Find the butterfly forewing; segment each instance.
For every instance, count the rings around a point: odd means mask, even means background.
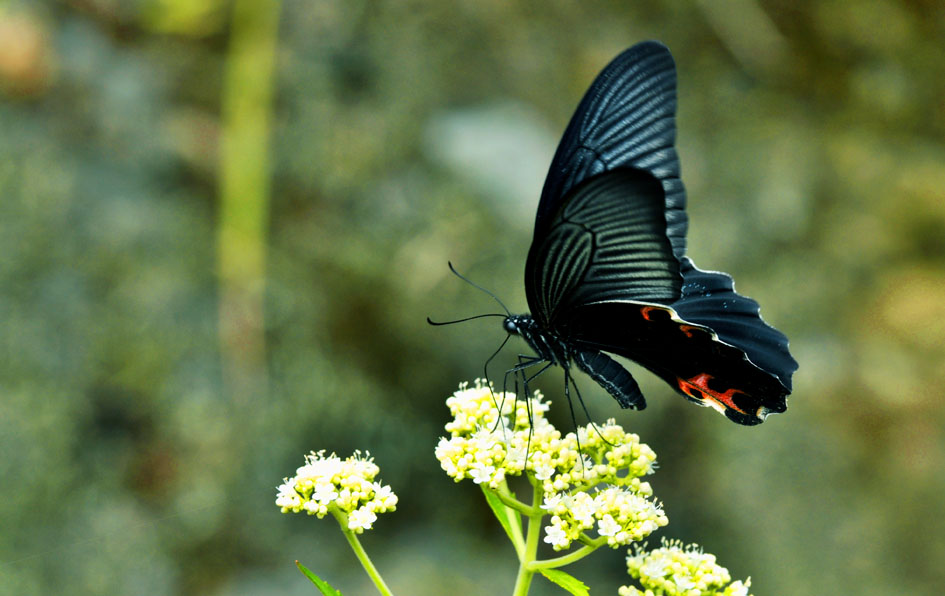
[[[622,167],[632,167],[648,171],[661,182],[664,191],[666,234],[678,259],[684,255],[688,221],[685,211],[685,192],[680,178],[678,157],[675,148],[676,75],[674,62],[668,48],[656,42],[648,41],[636,45],[616,57],[597,77],[579,105],[566,130],[552,162],[542,193],[536,218],[535,243],[543,239],[562,201],[571,190],[590,177]]]
[[[526,293],[533,315],[546,328],[555,328],[559,315],[587,303],[618,299],[670,303],[679,297],[682,284],[679,266],[666,233],[663,192],[660,182],[646,171],[629,168],[619,168],[587,180],[575,188],[560,204],[541,242],[533,243],[526,266]]]

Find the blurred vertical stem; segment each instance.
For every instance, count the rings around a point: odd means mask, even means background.
[[[218,255],[219,295],[219,327],[224,384],[229,394],[237,405],[246,403],[250,396],[266,390],[266,361],[263,306],[267,253],[267,234],[269,219],[269,140],[274,78],[275,51],[278,32],[279,0],[234,0],[229,44],[222,91],[222,132],[219,175]]]

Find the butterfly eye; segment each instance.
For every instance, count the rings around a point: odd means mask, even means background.
[[[514,321],[510,318],[506,318],[503,323],[503,327],[506,332],[510,334],[518,334],[518,328]]]

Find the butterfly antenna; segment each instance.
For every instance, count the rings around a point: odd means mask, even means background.
[[[508,316],[512,316],[509,310],[504,304],[495,294],[473,282],[458,272],[454,267],[451,262],[447,262],[452,273],[469,284],[492,297],[506,312]]]
[[[427,321],[430,325],[437,326],[446,325],[464,322],[477,319],[488,317],[504,317],[508,316],[503,314],[497,313],[491,313],[487,314],[483,314],[460,319],[449,321],[440,322],[434,321],[427,316]]]

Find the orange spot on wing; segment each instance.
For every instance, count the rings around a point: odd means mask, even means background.
[[[687,325],[680,325],[680,330],[687,335],[686,336],[690,338],[694,337],[696,331],[701,331],[701,329],[699,328]]]
[[[664,310],[657,307],[649,306],[645,306],[640,309],[641,314],[646,321],[651,321],[650,314],[654,311]]]
[[[698,400],[714,402],[719,405],[725,408],[734,410],[743,414],[748,414],[743,410],[734,404],[733,398],[736,393],[745,393],[736,389],[729,389],[724,392],[714,391],[708,387],[708,383],[713,377],[706,373],[702,373],[688,379],[677,378],[678,385],[685,394]]]

